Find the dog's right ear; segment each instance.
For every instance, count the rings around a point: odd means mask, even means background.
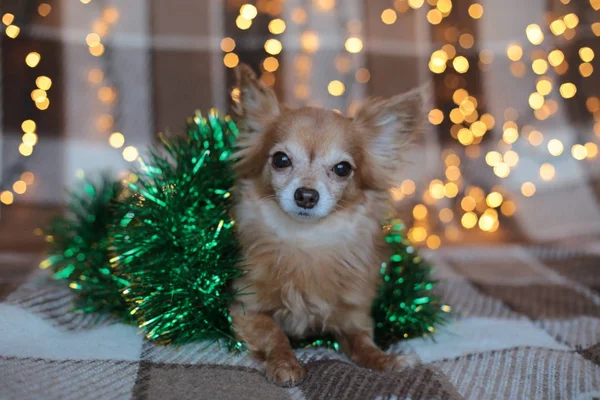
[[[253,70],[247,64],[240,64],[235,70],[237,85],[240,91],[239,103],[234,106],[234,112],[237,114],[239,122],[247,131],[254,132],[261,132],[281,113],[281,107],[273,90],[258,80]]]

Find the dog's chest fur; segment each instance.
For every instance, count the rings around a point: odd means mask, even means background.
[[[239,237],[243,249],[245,274],[235,282],[235,287],[243,293],[238,298],[247,310],[266,312],[270,314],[289,336],[301,337],[313,331],[335,330],[353,310],[368,315],[376,289],[382,252],[381,234],[379,222],[369,210],[369,204],[361,205],[349,212],[338,212],[326,218],[316,225],[291,220],[274,201],[258,200],[246,195],[238,204],[236,214]]]

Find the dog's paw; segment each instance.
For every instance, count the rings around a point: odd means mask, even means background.
[[[389,354],[380,351],[372,354],[367,358],[361,360],[357,360],[357,363],[365,367],[379,371],[396,371],[416,366],[420,361],[418,356],[410,354],[405,355]]]
[[[295,359],[289,360],[274,360],[266,362],[266,376],[269,381],[283,387],[293,387],[301,383],[307,375],[307,373],[303,366]]]

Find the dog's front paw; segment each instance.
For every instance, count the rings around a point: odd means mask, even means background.
[[[419,364],[420,361],[418,356],[410,354],[406,355],[387,354],[381,351],[377,351],[372,353],[360,360],[355,360],[359,365],[379,371],[397,371],[406,368],[413,367]]]
[[[277,360],[269,360],[266,364],[266,376],[269,381],[283,387],[294,387],[303,381],[307,374],[307,373],[303,366],[295,359],[281,359]]]

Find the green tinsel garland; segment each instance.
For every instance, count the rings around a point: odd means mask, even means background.
[[[181,137],[163,138],[161,145],[149,154],[135,174],[137,181],[123,186],[116,183],[105,183],[99,187],[86,183],[83,192],[75,196],[71,206],[75,218],[56,220],[50,231],[54,239],[50,257],[43,263],[44,267],[52,266],[56,279],[68,279],[72,288],[78,291],[82,310],[88,312],[109,311],[128,321],[134,321],[145,333],[147,338],[156,342],[182,344],[199,340],[223,340],[230,349],[241,347],[232,334],[228,308],[236,294],[228,291],[228,283],[241,272],[236,268],[240,255],[234,232],[234,221],[231,216],[233,176],[230,160],[238,130],[229,118],[222,119],[212,110],[207,119],[198,114],[188,122],[187,134]],[[432,293],[433,284],[430,270],[403,236],[401,222],[394,220],[384,225],[382,233],[393,250],[392,258],[381,265],[382,283],[373,310],[376,343],[385,347],[400,339],[428,334],[446,319],[442,313],[447,310]],[[297,346],[329,346],[337,349],[337,344],[332,338],[318,338],[293,344]]]

